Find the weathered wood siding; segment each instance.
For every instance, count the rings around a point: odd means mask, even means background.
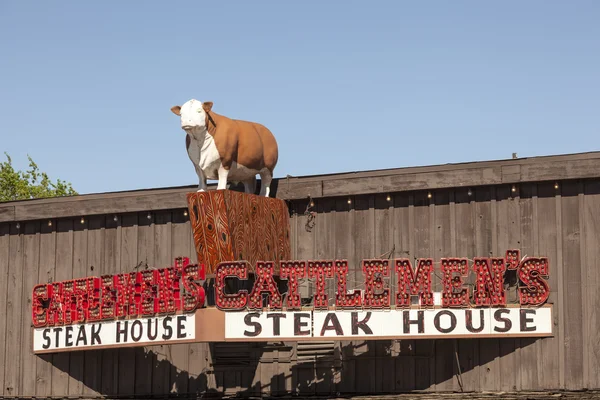
[[[510,184],[437,188],[429,199],[427,189],[389,193],[364,193],[314,199],[316,215],[312,229],[307,229],[308,217],[304,214],[308,199],[290,201],[293,259],[347,258],[353,270],[349,282],[359,288],[362,282],[359,262],[364,258],[387,257],[502,256],[507,248],[521,248],[523,255],[549,256],[551,296],[555,309],[555,337],[543,339],[401,340],[340,342],[330,355],[316,356],[319,345],[301,349],[295,343],[243,344],[203,344],[160,346],[132,349],[72,352],[39,357],[32,355],[30,317],[31,290],[36,283],[127,271],[137,268],[168,266],[177,255],[195,259],[190,223],[184,213],[185,202],[169,209],[43,219],[43,209],[36,208],[38,218],[19,222],[0,222],[0,396],[131,395],[182,393],[245,393],[298,391],[304,394],[347,393],[389,393],[413,390],[450,391],[499,391],[600,388],[600,202],[600,176],[562,181],[557,189],[550,170],[543,182],[521,182],[513,191]],[[517,296],[513,286],[508,297]]]

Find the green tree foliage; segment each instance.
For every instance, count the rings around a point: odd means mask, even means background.
[[[5,154],[8,160],[0,163],[0,202],[14,201],[19,200],[77,195],[78,194],[72,187],[70,183],[58,179],[56,182],[52,182],[46,173],[40,172],[36,163],[28,155],[29,165],[28,171],[16,171],[12,165],[12,159],[6,152]]]

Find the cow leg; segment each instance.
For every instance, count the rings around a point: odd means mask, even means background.
[[[254,176],[243,182],[246,194],[247,193],[253,194],[255,193],[256,185],[256,177]]]
[[[269,197],[270,191],[270,185],[272,180],[272,176],[271,172],[267,169],[265,169],[260,172],[261,182],[261,187],[260,196]]]
[[[195,166],[199,181],[198,192],[203,192],[207,190],[206,178],[202,170],[199,166]]]
[[[221,165],[218,170],[218,183],[217,190],[222,190],[227,189],[227,183],[229,171],[230,170],[226,169]]]

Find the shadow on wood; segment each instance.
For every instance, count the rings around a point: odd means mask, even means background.
[[[536,339],[492,339],[448,340],[391,340],[360,342],[341,342],[332,346],[332,351],[311,352],[308,348],[290,343],[222,343],[200,344],[190,349],[187,366],[176,365],[167,358],[176,345],[129,349],[85,351],[83,370],[69,369],[69,363],[58,362],[58,356],[46,355],[41,357],[72,378],[102,396],[160,398],[197,398],[250,397],[260,395],[278,395],[315,396],[406,393],[414,390],[437,391],[478,391],[480,381],[493,379],[501,381],[515,374],[485,367],[496,359],[535,343]],[[120,370],[102,371],[103,358],[115,359],[121,360],[115,366]],[[128,358],[131,364],[121,362]],[[188,370],[199,371],[192,374]],[[328,345],[321,345],[322,350]]]

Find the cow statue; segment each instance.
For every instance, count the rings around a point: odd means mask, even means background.
[[[181,106],[175,106],[171,108],[172,112],[180,117],[181,127],[186,133],[186,145],[188,154],[194,166],[199,179],[198,191],[206,191],[206,179],[218,180],[217,190],[226,188],[228,182],[243,183],[246,193],[254,193],[256,186],[256,175],[260,174],[261,182],[260,196],[269,197],[272,178],[274,169],[278,160],[278,145],[271,131],[259,123],[231,119],[216,113],[212,111],[213,102],[201,102],[192,98]]]

